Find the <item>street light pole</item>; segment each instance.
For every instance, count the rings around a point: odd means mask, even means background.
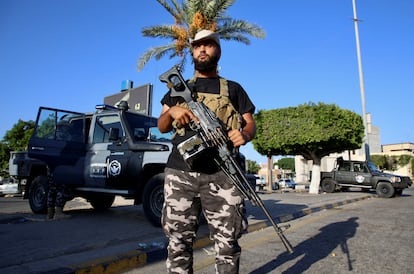
[[[353,7],[353,11],[354,19],[353,17],[355,31],[356,41],[357,54],[360,85],[360,89],[362,109],[362,113],[364,128],[364,136],[362,150],[365,155],[365,160],[369,160],[370,156],[369,149],[369,145],[367,119],[366,111],[365,106],[365,96],[364,83],[361,58],[360,45],[359,38],[358,23],[356,8],[356,3],[355,5],[356,0],[352,0]]]

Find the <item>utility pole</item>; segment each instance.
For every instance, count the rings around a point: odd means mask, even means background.
[[[364,83],[361,58],[360,45],[359,38],[358,23],[356,8],[356,3],[355,5],[356,0],[352,0],[353,7],[353,11],[354,19],[353,17],[355,32],[356,40],[356,44],[358,63],[359,77],[360,85],[360,89],[362,109],[362,113],[364,128],[364,137],[363,141],[362,150],[365,155],[365,160],[369,160],[370,158],[368,132],[367,117],[365,103],[365,96]]]

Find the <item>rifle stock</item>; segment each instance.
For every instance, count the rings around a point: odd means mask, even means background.
[[[212,111],[202,103],[194,100],[191,90],[186,83],[177,67],[174,67],[169,70],[160,76],[160,81],[166,83],[171,92],[171,96],[181,96],[187,103],[189,108],[198,119],[199,123],[190,123],[191,129],[197,132],[197,135],[181,143],[177,146],[185,161],[191,166],[192,159],[197,157],[202,151],[208,148],[212,148],[217,149],[218,155],[214,160],[226,175],[230,178],[233,183],[245,198],[249,199],[252,205],[260,207],[273,227],[289,254],[293,252],[293,248],[290,243],[284,235],[282,228],[277,225],[264,205],[262,200],[251,186],[237,162],[234,158],[228,146],[230,141],[220,122]],[[288,228],[289,224],[284,227]]]

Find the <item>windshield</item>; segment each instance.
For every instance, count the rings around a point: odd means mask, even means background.
[[[380,172],[374,163],[370,162],[368,162],[368,165],[371,171],[373,171]]]
[[[135,141],[147,141],[149,140],[155,142],[167,142],[171,141],[172,132],[166,133],[162,133],[158,130],[157,123],[157,119],[155,118],[142,115],[137,115],[132,113],[126,112],[125,116],[129,125],[134,142]]]
[[[162,142],[170,142],[172,138],[172,132],[165,133],[161,133],[158,128],[159,127],[151,127],[150,130],[150,139],[151,141]]]

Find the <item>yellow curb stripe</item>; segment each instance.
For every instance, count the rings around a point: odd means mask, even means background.
[[[122,272],[146,265],[147,261],[147,253],[135,250],[126,253],[119,256],[112,256],[90,261],[74,267],[74,273],[79,274],[96,274],[103,273],[107,274],[118,273]]]

